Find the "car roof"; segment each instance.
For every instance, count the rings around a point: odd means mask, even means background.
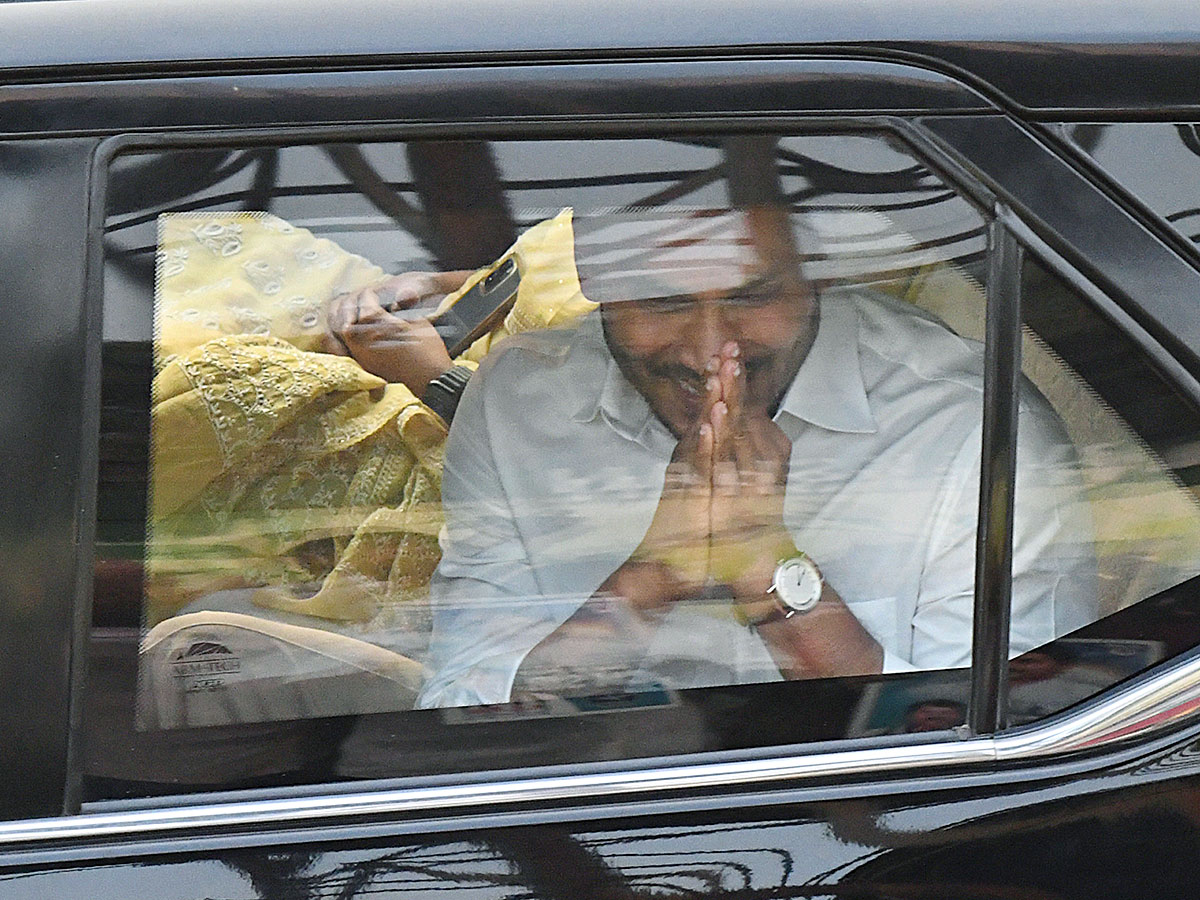
[[[264,70],[300,62],[315,66],[516,59],[732,53],[831,52],[915,56],[991,84],[1019,107],[1112,107],[1142,95],[1127,89],[1115,100],[1108,87],[1134,81],[1162,97],[1157,105],[1195,106],[1193,67],[1200,65],[1200,4],[1190,0],[925,0],[658,0],[471,0],[438,3],[416,0],[203,0],[41,0],[0,4],[0,81],[101,77],[142,72],[173,74],[190,71]],[[1031,65],[1013,64],[1026,55]]]

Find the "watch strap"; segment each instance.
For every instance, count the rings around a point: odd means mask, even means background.
[[[429,382],[421,399],[424,404],[440,416],[447,424],[451,423],[461,396],[472,374],[472,370],[464,366],[454,366]]]

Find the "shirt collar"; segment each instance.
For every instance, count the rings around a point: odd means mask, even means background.
[[[576,422],[589,422],[600,416],[620,435],[648,447],[658,444],[673,446],[675,439],[653,413],[647,401],[626,379],[607,347],[599,311],[586,316],[579,326],[578,345],[584,350],[601,352],[606,362],[604,372],[598,388],[587,392],[583,403],[572,417]]]
[[[859,357],[858,313],[852,299],[828,293],[821,295],[818,330],[808,354],[784,396],[775,420],[790,416],[828,430],[853,433],[875,433],[878,427],[869,405]]]
[[[869,406],[858,354],[858,318],[854,303],[848,299],[822,296],[818,330],[812,346],[782,401],[775,420],[791,417],[829,430],[853,433],[874,433],[878,428]],[[645,399],[625,378],[607,348],[598,311],[584,318],[579,327],[579,344],[602,351],[607,361],[603,377],[596,390],[587,392],[584,402],[572,418],[579,422],[590,421],[601,415],[622,436],[646,445],[655,439],[650,436],[660,430],[670,438],[669,432],[654,415]]]

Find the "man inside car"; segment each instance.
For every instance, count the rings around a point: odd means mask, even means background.
[[[433,582],[432,674],[419,701],[424,707],[504,702],[516,692],[578,693],[639,683],[684,687],[959,666],[969,662],[982,416],[982,348],[906,304],[864,290],[817,290],[805,277],[788,210],[763,203],[720,213],[612,217],[576,246],[583,291],[602,306],[575,329],[518,334],[493,351],[464,393],[446,450],[443,557]],[[1024,398],[1019,452],[1030,464],[1017,488],[1029,513],[1016,523],[1012,647],[1018,653],[1094,618],[1094,559],[1071,447],[1050,407],[1031,389]]]

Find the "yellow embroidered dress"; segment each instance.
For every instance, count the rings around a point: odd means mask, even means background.
[[[377,266],[274,216],[252,213],[205,213],[161,216],[157,269],[149,530],[147,548],[147,625],[153,625],[200,596],[227,587],[258,586],[253,598],[259,606],[347,622],[365,622],[402,607],[406,614],[423,609],[428,580],[439,559],[440,481],[445,424],[403,385],[386,383],[347,358],[318,352],[328,301],[339,293],[360,289],[386,276]],[[457,362],[473,367],[496,340],[516,331],[565,325],[594,307],[581,294],[574,264],[570,209],[530,229],[492,266],[475,273],[447,305],[508,257],[515,260],[522,277],[516,304],[499,328],[477,341]]]

